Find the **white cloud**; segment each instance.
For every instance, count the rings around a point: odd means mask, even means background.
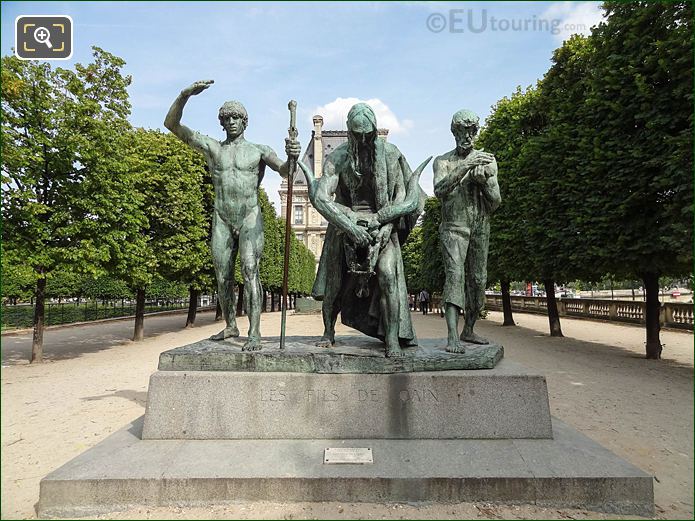
[[[561,20],[558,26],[558,32],[555,36],[559,42],[566,40],[570,35],[575,34],[589,35],[592,26],[596,25],[604,19],[602,11],[598,2],[574,2],[566,1],[553,3],[546,9],[542,15],[543,19]]]
[[[406,134],[414,125],[413,121],[408,119],[399,119],[388,106],[381,100],[377,98],[365,100],[354,97],[345,98],[339,97],[333,101],[314,109],[312,115],[322,115],[324,122],[324,128],[327,130],[342,130],[346,129],[346,121],[347,115],[351,107],[355,104],[361,102],[367,103],[375,112],[378,127],[389,129],[390,134]]]

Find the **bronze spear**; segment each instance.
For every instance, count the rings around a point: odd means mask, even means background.
[[[292,206],[293,182],[297,166],[297,159],[293,157],[288,157],[289,165],[289,170],[287,179],[288,187],[286,205],[285,238],[284,245],[284,259],[283,272],[282,295],[280,348],[285,349],[286,316],[287,306],[288,277],[290,253],[290,235],[292,232],[291,226]],[[288,130],[289,140],[295,140],[298,136],[298,132],[296,126],[296,110],[297,104],[295,100],[291,100],[288,104],[288,108],[290,112],[290,125]]]

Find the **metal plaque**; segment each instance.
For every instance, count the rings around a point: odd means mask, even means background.
[[[324,464],[373,464],[373,457],[371,448],[344,448],[326,448],[324,452]]]

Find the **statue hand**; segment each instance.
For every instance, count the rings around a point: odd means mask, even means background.
[[[475,151],[465,160],[469,168],[482,165],[486,165],[491,163],[495,161],[494,155],[487,152],[481,151]]]
[[[481,185],[486,183],[487,179],[485,172],[485,166],[480,165],[475,167],[471,172],[471,177],[473,181]]]
[[[185,96],[197,95],[198,94],[210,87],[210,85],[214,83],[214,80],[200,80],[202,81],[197,81],[181,91],[181,94]]]
[[[366,229],[360,226],[353,225],[348,232],[351,239],[357,246],[364,247],[368,246],[372,242],[372,238]]]
[[[380,227],[380,222],[379,222],[377,214],[372,214],[367,221],[367,230],[371,231],[376,230]]]
[[[301,146],[298,140],[293,138],[285,138],[285,150],[286,154],[289,159],[298,159],[301,152]]]
[[[380,229],[378,233],[376,238],[376,242],[379,246],[380,250],[384,248],[387,244],[391,237],[392,229],[391,225],[386,225]]]

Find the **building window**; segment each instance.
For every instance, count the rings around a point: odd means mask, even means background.
[[[303,206],[297,205],[298,206],[294,206],[294,224],[303,224],[304,210]]]
[[[302,233],[296,233],[296,237],[299,241],[303,243],[304,241],[304,234]]]

